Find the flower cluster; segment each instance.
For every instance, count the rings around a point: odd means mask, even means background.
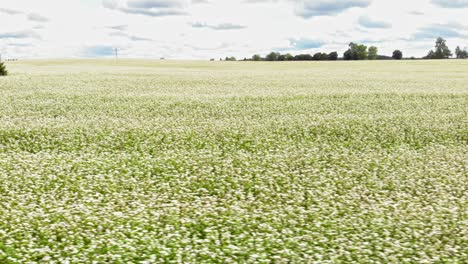
[[[468,129],[466,125],[466,104],[468,97],[468,65],[461,62],[407,62],[397,65],[390,62],[318,64],[214,64],[206,62],[121,62],[85,61],[27,62],[11,64],[12,75],[0,82],[0,263],[358,263],[462,263],[468,259],[467,189]]]

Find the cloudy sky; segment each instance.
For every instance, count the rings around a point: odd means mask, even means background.
[[[338,51],[341,55],[349,42],[353,41],[378,46],[380,54],[390,54],[395,49],[401,49],[406,56],[423,56],[432,48],[436,37],[441,36],[447,39],[449,47],[453,49],[458,45],[468,47],[468,0],[64,0],[0,0],[0,51],[5,58],[59,58],[104,57],[112,56],[114,48],[118,48],[121,57],[138,58],[206,59],[230,56],[245,58],[257,53],[264,55],[269,51],[288,52],[295,54]]]

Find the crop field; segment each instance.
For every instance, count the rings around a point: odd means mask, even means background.
[[[468,61],[457,60],[435,61],[299,62],[216,62],[125,60],[8,61],[9,76],[0,78],[0,263],[366,263],[467,263],[468,255]]]

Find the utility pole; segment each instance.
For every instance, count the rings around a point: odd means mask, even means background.
[[[113,49],[115,50],[115,57],[117,61],[118,59],[118,48]]]

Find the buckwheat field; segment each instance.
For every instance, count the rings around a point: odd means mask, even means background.
[[[367,263],[466,263],[468,259],[468,61],[277,62],[202,62],[126,60],[74,60],[41,61],[7,62],[10,76],[0,78],[0,263]]]

